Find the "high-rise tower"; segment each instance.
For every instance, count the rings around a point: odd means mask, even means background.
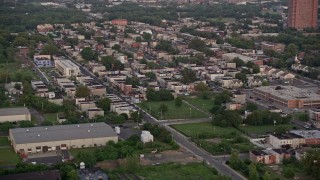
[[[310,28],[314,28],[317,27],[318,15],[318,0],[289,0],[289,4],[288,5],[289,9],[288,18],[288,27],[292,27],[298,29]]]

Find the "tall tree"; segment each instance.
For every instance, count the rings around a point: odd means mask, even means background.
[[[80,98],[89,97],[91,93],[90,89],[86,86],[78,86],[76,89],[75,97],[76,96],[78,98]]]
[[[81,52],[82,58],[88,61],[92,60],[94,56],[94,54],[93,50],[89,47],[85,47]]]
[[[188,84],[193,82],[197,80],[196,73],[196,72],[188,68],[184,68],[181,72],[182,78],[181,80],[184,84]]]

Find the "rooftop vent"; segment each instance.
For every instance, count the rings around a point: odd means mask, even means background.
[[[88,130],[88,133],[90,133],[90,130]]]
[[[79,128],[80,126],[78,123],[77,127]]]
[[[38,134],[38,137],[40,137],[40,134]]]
[[[29,129],[26,129],[27,132],[29,132]]]

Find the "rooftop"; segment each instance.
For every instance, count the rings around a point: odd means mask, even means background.
[[[25,107],[21,107],[19,108],[1,108],[0,111],[0,116],[6,116],[21,115],[30,114],[29,109]]]
[[[69,60],[55,60],[55,63],[58,64],[64,68],[79,68],[76,64]]]
[[[290,132],[297,135],[301,136],[305,138],[320,138],[320,131],[318,130],[291,130]]]
[[[283,134],[278,134],[272,135],[278,138],[279,139],[290,139],[299,138],[303,138],[303,137],[297,134],[291,133],[287,133]]]
[[[262,91],[266,93],[269,93],[274,96],[281,97],[282,99],[289,100],[296,100],[294,99],[307,100],[320,101],[320,95],[310,90],[306,89],[302,89],[297,87],[291,86],[262,86],[255,89]]]
[[[10,131],[16,144],[29,143],[47,142],[52,141],[69,140],[80,139],[94,138],[103,137],[108,137],[117,136],[113,129],[108,125],[104,123],[91,123],[86,124],[78,124],[80,125],[75,124],[69,125],[47,126],[38,127],[10,129]]]

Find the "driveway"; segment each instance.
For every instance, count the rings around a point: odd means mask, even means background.
[[[43,115],[39,112],[33,108],[29,108],[31,114],[36,120],[36,125],[40,125],[45,120]]]

